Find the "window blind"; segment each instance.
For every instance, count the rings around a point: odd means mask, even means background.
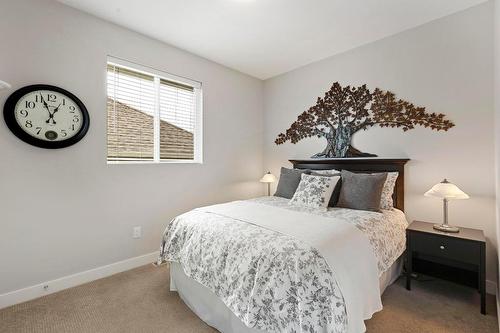
[[[194,133],[196,121],[195,116],[195,106],[196,102],[195,97],[194,88],[161,79],[160,81],[159,104],[160,130],[160,159],[193,159],[194,147]]]
[[[154,160],[154,122],[155,92],[154,77],[133,71],[113,65],[108,65],[107,78],[107,92],[108,98],[107,102],[108,134],[108,160]]]
[[[201,90],[197,87],[167,79],[156,74],[151,74],[112,63],[108,63],[107,69],[108,123],[108,161],[114,162],[125,161],[194,161],[196,156],[196,137],[200,127],[199,111],[201,106],[199,102]]]

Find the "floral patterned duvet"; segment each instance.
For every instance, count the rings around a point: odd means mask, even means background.
[[[174,218],[165,231],[160,259],[180,263],[186,275],[212,291],[246,326],[270,332],[347,332],[347,319],[346,306],[334,272],[320,253],[314,248],[297,238],[265,228],[223,216],[208,214],[199,210],[194,210]],[[333,208],[325,212],[288,205],[289,200],[276,197],[264,197],[249,200],[256,203],[347,220],[366,235],[377,259],[379,277],[403,253],[405,245],[405,230],[407,223],[403,213],[394,209],[380,213]]]

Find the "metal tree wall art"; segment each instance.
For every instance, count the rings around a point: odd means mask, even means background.
[[[426,113],[424,107],[416,107],[412,103],[396,98],[394,93],[376,88],[372,93],[365,85],[358,87],[342,86],[336,81],[322,99],[318,97],[316,104],[301,114],[285,133],[280,133],[274,142],[279,145],[289,141],[294,144],[305,138],[314,136],[326,138],[327,143],[326,148],[321,152],[311,157],[316,158],[349,157],[377,156],[372,154],[363,153],[351,146],[351,139],[356,132],[367,129],[373,126],[400,128],[404,131],[412,129],[418,125],[438,131],[446,131],[455,125],[446,119],[444,114]]]

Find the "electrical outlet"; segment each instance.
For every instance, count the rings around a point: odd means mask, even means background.
[[[141,226],[136,226],[134,227],[133,228],[133,233],[132,237],[135,239],[141,238],[142,234],[142,230]]]

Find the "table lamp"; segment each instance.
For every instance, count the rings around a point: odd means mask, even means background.
[[[277,179],[269,170],[260,180],[260,182],[265,183],[267,183],[268,192],[268,196],[270,196],[270,184],[276,181]]]
[[[466,193],[461,190],[455,185],[451,183],[444,179],[443,181],[435,185],[428,191],[423,195],[429,197],[434,197],[443,199],[443,224],[435,224],[433,228],[440,231],[449,232],[459,232],[459,228],[448,224],[448,201],[456,199],[468,199],[469,197]]]

